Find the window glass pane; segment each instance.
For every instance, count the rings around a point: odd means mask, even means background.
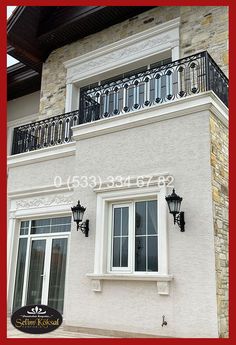
[[[27,238],[23,238],[19,240],[19,245],[17,261],[16,276],[15,281],[14,298],[13,307],[13,311],[21,307],[22,303],[23,284],[24,282],[25,262],[26,258],[27,242]]]
[[[32,240],[31,253],[29,273],[28,289],[27,300],[27,304],[40,304],[41,302],[42,288],[43,281],[44,265],[45,254],[46,240],[34,240],[33,242]]]
[[[128,265],[128,236],[129,228],[128,230],[129,224],[129,207],[125,206],[123,207],[114,207],[113,210],[113,219],[114,217],[113,224],[113,250],[112,267],[127,267]]]
[[[116,267],[120,267],[120,237],[116,237],[114,238],[113,239],[113,265],[111,266]]]
[[[29,221],[23,221],[21,222],[20,231],[20,235],[27,235],[28,233],[29,225]]]
[[[67,238],[62,238],[60,239],[53,239],[52,244],[51,260],[50,273],[49,287],[48,298],[48,305],[53,308],[57,309],[61,314],[63,311],[64,297],[65,279],[66,265],[67,243]]]
[[[61,217],[57,218],[52,218],[51,223],[52,225],[65,224],[70,224],[71,222],[71,217]]]
[[[109,95],[109,107],[108,112],[111,113],[114,111],[114,100],[115,92],[110,92]]]
[[[122,254],[121,263],[121,267],[127,267],[128,265],[128,237],[123,237],[121,238],[122,242]]]
[[[118,92],[118,110],[121,111],[123,107],[123,89],[120,89]]]
[[[69,224],[65,224],[67,225],[55,225],[51,226],[51,231],[52,233],[57,232],[66,232],[70,231],[71,225]]]
[[[140,105],[144,103],[145,102],[144,95],[144,89],[145,85],[144,83],[140,83],[139,86],[139,102],[138,102]]]
[[[28,228],[29,224],[29,221],[22,221],[21,224],[21,228]]]
[[[121,234],[121,208],[114,208],[114,236],[120,236]]]
[[[44,233],[61,232],[67,232],[71,230],[71,218],[70,216],[68,217],[62,217],[47,219],[32,220],[31,230],[31,234],[40,234]]]
[[[129,78],[130,76],[137,75],[140,73],[142,73],[146,71],[147,70],[147,66],[142,66],[142,67],[132,70],[128,72],[124,73],[124,77],[128,77]]]
[[[50,224],[50,219],[39,219],[37,220],[32,220],[32,227],[45,226],[49,226]]]
[[[139,236],[141,237],[136,237],[135,242],[135,271],[146,271],[146,237],[144,236]]]
[[[128,94],[128,107],[131,108],[134,104],[134,86],[130,86],[127,90]]]
[[[148,225],[147,231],[148,229],[148,234],[156,234],[157,232],[157,201],[155,200],[151,201],[148,201],[147,205],[148,209],[148,222],[147,227]]]
[[[128,234],[128,224],[129,220],[128,207],[123,207],[122,210],[122,236],[127,236]]]
[[[165,98],[167,96],[167,92],[166,85],[167,76],[165,74],[161,76],[161,98]]]
[[[167,58],[167,59],[162,60],[152,64],[150,66],[151,70],[153,68],[156,68],[162,66],[171,62],[172,60],[171,58]]]
[[[155,79],[151,79],[150,82],[150,101],[153,102],[151,101],[155,100]]]
[[[39,227],[31,227],[31,234],[39,234],[46,233],[50,233],[50,227],[48,226],[43,226]]]
[[[135,206],[136,210],[135,229],[135,271],[157,271],[157,234],[157,200],[151,200],[149,201],[137,202]]]
[[[146,202],[137,202],[135,205],[136,210],[135,211],[135,234],[137,235],[146,234]]]
[[[148,241],[148,271],[158,271],[158,264],[157,247],[157,236],[149,236],[147,237]]]

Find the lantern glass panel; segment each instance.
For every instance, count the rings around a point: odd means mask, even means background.
[[[181,201],[179,200],[174,200],[173,203],[173,212],[175,213],[179,213],[180,209]]]
[[[75,222],[79,221],[80,222],[81,222],[83,218],[83,213],[85,212],[81,212],[83,211],[76,209],[78,210],[74,210],[73,213],[73,217]]]

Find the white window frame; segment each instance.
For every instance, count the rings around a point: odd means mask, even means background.
[[[94,263],[94,269],[93,273],[88,273],[87,277],[91,279],[92,283],[92,290],[96,292],[102,291],[102,286],[101,282],[104,280],[132,280],[157,281],[158,294],[169,295],[169,282],[174,278],[168,271],[168,243],[167,220],[168,209],[165,197],[167,194],[167,182],[159,185],[154,182],[148,186],[138,187],[132,182],[129,188],[124,188],[124,186],[114,187],[115,186],[109,187],[105,181],[103,185],[93,188],[97,195],[96,224],[95,246]],[[152,198],[157,200],[158,213],[158,261],[158,272],[120,272],[108,271],[108,258],[110,247],[108,232],[109,225],[111,221],[111,217],[109,217],[109,205],[112,203],[128,203],[134,200],[151,200]],[[156,177],[161,176],[170,176],[168,173],[156,175]]]
[[[107,235],[108,237],[108,243],[107,262],[107,271],[108,273],[119,272],[132,272],[132,255],[129,254],[130,253],[132,252],[132,234],[133,220],[133,216],[132,203],[110,203],[109,206],[109,212],[108,210],[109,216],[108,225],[110,224],[112,231],[109,231]],[[116,267],[112,266],[113,250],[112,252],[113,247],[112,243],[113,237],[113,233],[114,229],[113,224],[113,211],[115,208],[119,208],[122,207],[128,207],[129,211],[128,233],[128,266],[126,267]]]
[[[11,301],[11,311],[13,310],[14,296],[15,288],[15,284],[17,265],[18,254],[19,248],[19,241],[24,238],[27,239],[27,244],[25,265],[24,272],[23,292],[22,297],[22,306],[24,306],[26,302],[27,296],[27,289],[29,274],[29,269],[32,241],[37,240],[46,240],[44,270],[44,275],[47,277],[46,282],[43,283],[42,294],[42,304],[47,304],[50,273],[51,261],[51,256],[52,240],[54,239],[63,238],[67,239],[67,260],[66,264],[65,285],[67,280],[67,274],[69,265],[68,262],[68,254],[70,243],[72,224],[72,218],[71,221],[71,226],[70,231],[57,232],[51,233],[45,233],[31,234],[31,228],[32,220],[37,220],[49,218],[71,217],[71,213],[65,214],[57,214],[49,216],[46,215],[42,216],[35,216],[31,217],[19,218],[19,220],[16,228],[18,233],[16,241],[17,241],[17,250],[15,256],[15,263],[14,268],[12,292]],[[21,221],[29,221],[28,234],[20,235]]]
[[[157,201],[157,212],[158,210],[158,200],[156,196],[148,196],[150,197],[140,199],[140,197],[134,198],[131,202],[127,203],[119,203],[113,202],[109,204],[108,226],[111,230],[110,232],[108,228],[108,242],[107,263],[107,273],[112,273],[116,272],[116,273],[145,274],[147,273],[156,274],[159,272],[159,262],[160,248],[158,248],[158,271],[151,272],[147,271],[135,271],[135,239],[136,241],[135,234],[135,203],[143,201],[150,201],[154,200]],[[128,267],[112,267],[112,261],[113,253],[112,251],[113,245],[112,241],[113,237],[113,212],[114,208],[118,208],[121,207],[129,207],[129,218],[128,241]],[[159,243],[159,234],[158,223],[157,224],[157,243]],[[158,222],[158,216],[156,221]]]

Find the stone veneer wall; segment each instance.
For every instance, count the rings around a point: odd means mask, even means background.
[[[211,116],[210,121],[211,145],[211,157],[212,177],[213,199],[214,232],[215,246],[216,277],[217,283],[217,301],[218,317],[219,337],[225,338],[228,337],[228,130],[224,124],[214,116]]]
[[[64,46],[52,52],[46,61],[43,66],[42,77],[40,107],[40,115],[44,117],[48,117],[64,113],[65,109],[65,98],[66,88],[65,81],[66,71],[63,65],[64,61],[71,59],[107,45],[170,20],[179,17],[181,18],[180,31],[180,56],[182,57],[193,54],[200,51],[207,50],[227,75],[228,69],[228,7],[224,6],[217,6],[213,7],[205,6],[170,6],[172,7],[165,6],[163,7],[157,7],[116,25],[72,43]]]

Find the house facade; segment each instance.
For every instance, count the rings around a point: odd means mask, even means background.
[[[220,6],[163,7],[71,7],[18,7],[9,20],[8,31],[9,52],[22,62],[9,68],[8,114],[8,310],[10,314],[19,307],[29,304],[46,304],[60,311],[64,317],[63,327],[68,330],[123,337],[170,337],[209,338],[228,337],[228,38],[228,8]],[[184,212],[185,227],[179,228],[180,218],[174,223],[165,198],[174,190],[183,199],[180,210]],[[89,220],[87,237],[73,220],[71,208],[79,201],[86,208],[83,221]],[[22,41],[23,30],[31,31]]]

